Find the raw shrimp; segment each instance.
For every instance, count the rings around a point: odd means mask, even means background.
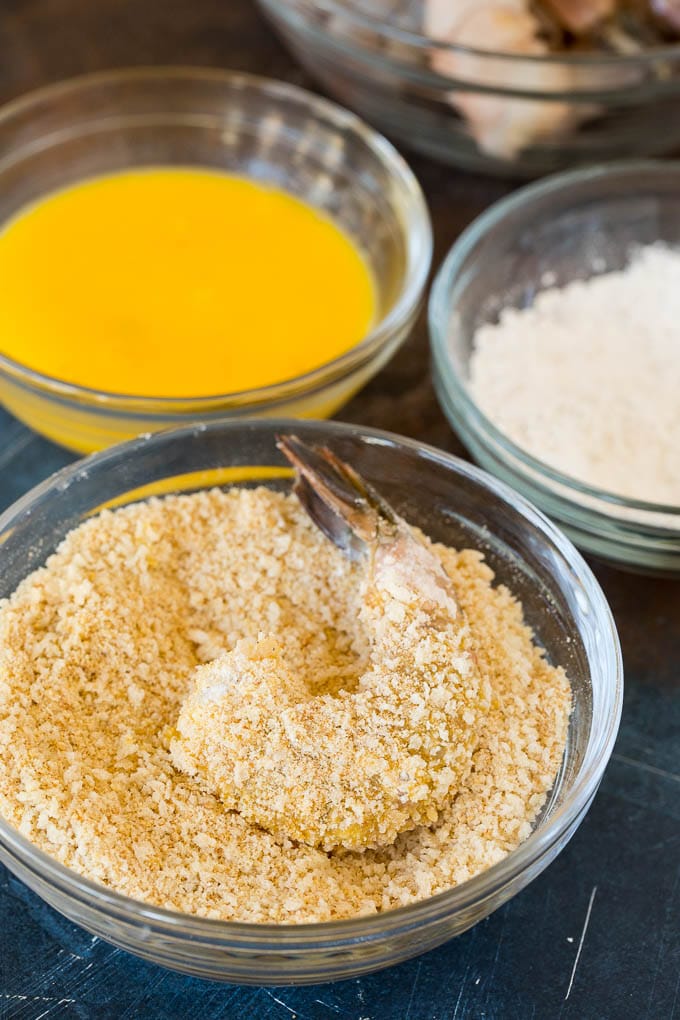
[[[598,26],[601,22],[615,14],[620,0],[545,0],[545,5],[565,28],[576,35],[586,34]]]
[[[631,55],[642,52],[646,46],[654,46],[663,43],[663,37],[659,35],[659,27],[673,28],[668,13],[662,13],[661,8],[669,9],[665,3],[654,0],[544,0],[545,5],[557,20],[581,45],[586,44],[591,50]]]
[[[680,31],[680,0],[650,0],[649,7],[650,14],[658,19],[669,29],[676,33]]]
[[[482,719],[489,702],[489,687],[478,671],[470,627],[453,591],[452,584],[429,540],[420,537],[352,469],[326,449],[311,448],[292,436],[278,443],[297,471],[295,490],[303,506],[322,531],[351,558],[363,563],[357,572],[363,586],[359,622],[370,637],[369,661],[355,689],[311,697],[302,678],[290,675],[278,643],[271,637],[239,642],[233,651],[197,669],[194,686],[181,709],[171,752],[175,765],[203,782],[228,807],[283,840],[290,839],[329,850],[341,847],[356,850],[388,844],[401,832],[436,821],[440,809],[462,789],[469,774]]]
[[[431,38],[461,47],[461,49],[432,49],[430,61],[435,71],[457,80],[458,87],[450,92],[450,100],[467,120],[472,134],[481,149],[497,158],[510,159],[529,144],[543,137],[553,137],[567,130],[590,111],[585,107],[578,115],[574,106],[558,99],[527,99],[465,90],[467,86],[560,94],[573,87],[573,72],[565,62],[517,61],[494,56],[494,51],[516,56],[538,57],[549,54],[549,45],[540,37],[541,23],[531,10],[529,0],[426,0],[424,10],[424,30]]]

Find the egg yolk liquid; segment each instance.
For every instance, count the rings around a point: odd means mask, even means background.
[[[274,384],[313,370],[355,346],[369,331],[376,315],[376,293],[371,271],[353,242],[328,218],[288,193],[244,179],[208,170],[151,168],[89,179],[51,195],[21,212],[0,230],[0,352],[31,369],[71,383],[112,393],[172,397],[219,395]]]

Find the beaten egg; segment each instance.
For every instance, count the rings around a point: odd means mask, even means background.
[[[159,397],[197,397],[238,392],[282,382],[311,371],[337,358],[365,338],[376,318],[376,289],[369,266],[353,241],[326,216],[287,192],[246,179],[211,170],[160,167],[126,171],[85,180],[44,198],[16,215],[0,232],[0,353],[42,374],[102,392]]]

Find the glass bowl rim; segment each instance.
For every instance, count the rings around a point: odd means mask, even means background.
[[[450,294],[458,280],[465,260],[484,235],[504,220],[507,215],[523,209],[529,216],[535,200],[558,195],[575,185],[597,181],[615,175],[618,180],[633,179],[642,171],[665,177],[680,175],[680,160],[620,160],[557,173],[523,186],[492,204],[461,233],[450,249],[437,273],[431,289],[428,306],[428,320],[433,360],[448,397],[464,411],[476,434],[490,437],[501,450],[537,476],[604,506],[676,518],[680,528],[680,505],[669,505],[627,498],[578,480],[539,460],[503,433],[482,411],[454,366],[449,353],[449,314],[451,310]],[[573,506],[586,512],[598,509],[574,500]],[[677,528],[667,527],[668,535],[677,535]],[[560,498],[570,501],[566,495],[560,492]],[[611,521],[618,518],[604,513]]]
[[[147,434],[102,450],[66,466],[27,492],[0,515],[0,535],[50,492],[63,490],[92,468],[115,472],[115,465],[151,447],[170,446],[178,439],[218,432],[227,438],[245,430],[275,434],[280,431],[324,432],[330,437],[353,436],[365,443],[410,451],[420,460],[438,464],[479,484],[541,533],[542,539],[552,545],[569,566],[569,582],[584,591],[597,624],[607,633],[608,640],[600,645],[595,677],[601,684],[604,699],[600,713],[593,712],[584,759],[564,801],[549,818],[500,861],[470,879],[430,898],[384,912],[341,920],[293,925],[227,921],[182,913],[144,903],[99,884],[66,867],[34,845],[0,816],[0,848],[4,845],[41,878],[89,907],[128,922],[153,923],[156,931],[208,940],[221,945],[250,946],[275,950],[333,947],[358,941],[379,941],[400,931],[414,930],[477,904],[531,868],[572,831],[592,801],[611,753],[618,730],[623,700],[623,662],[612,612],[592,571],[567,537],[540,511],[509,486],[470,463],[422,442],[381,430],[336,422],[283,418],[245,419],[224,419],[209,424],[198,423]]]
[[[132,67],[81,74],[30,91],[0,106],[0,131],[13,117],[25,115],[41,103],[59,101],[70,94],[86,93],[91,88],[168,80],[210,81],[221,84],[235,93],[245,93],[246,88],[275,102],[291,101],[317,120],[327,122],[340,132],[356,136],[377,160],[408,202],[403,233],[406,259],[402,284],[393,304],[362,339],[343,354],[303,374],[258,388],[199,396],[168,397],[116,393],[78,385],[40,372],[0,353],[0,369],[16,381],[52,395],[87,405],[122,411],[138,409],[151,413],[166,414],[190,408],[198,413],[231,405],[242,407],[271,404],[306,393],[340,380],[372,359],[409,320],[419,307],[430,270],[433,250],[433,235],[428,207],[418,180],[406,161],[392,144],[357,115],[337,104],[304,88],[264,76],[226,69],[169,65]],[[16,159],[16,150],[9,150],[0,160],[0,181],[6,163]],[[43,192],[42,199],[54,192]]]
[[[482,59],[507,62],[510,66],[520,64],[580,67],[589,68],[596,66],[623,67],[654,63],[665,59],[680,58],[680,43],[650,47],[638,53],[616,54],[581,53],[560,55],[556,53],[544,54],[518,54],[507,51],[477,48],[438,40],[421,32],[389,24],[375,15],[350,8],[341,0],[281,0],[282,6],[293,6],[311,13],[321,10],[338,17],[359,27],[371,30],[388,41],[419,49],[425,48],[439,52],[471,56]],[[277,0],[259,0],[271,4]]]

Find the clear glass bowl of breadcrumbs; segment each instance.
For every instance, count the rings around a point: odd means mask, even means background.
[[[613,746],[622,704],[622,668],[615,626],[607,603],[589,568],[567,539],[541,514],[503,484],[460,460],[411,440],[338,423],[271,420],[189,426],[130,441],[71,465],[28,493],[0,518],[0,597],[9,596],[28,573],[45,562],[69,530],[104,506],[120,506],[162,493],[190,492],[213,486],[261,484],[287,490],[291,475],[275,445],[276,433],[295,431],[303,440],[327,443],[384,494],[401,514],[438,541],[482,551],[500,583],[506,582],[523,603],[526,620],[551,661],[563,665],[571,679],[573,700],[566,751],[558,779],[529,837],[515,850],[483,873],[445,892],[409,906],[354,919],[313,924],[281,925],[227,922],[174,912],[136,901],[86,879],[44,854],[0,818],[0,860],[46,902],[91,932],[147,960],[197,976],[245,984],[305,984],[354,977],[423,953],[471,927],[522,889],[556,857],[580,824],[592,801]]]

